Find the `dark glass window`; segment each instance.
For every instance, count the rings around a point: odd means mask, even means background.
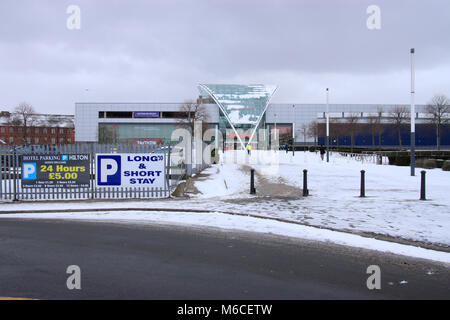
[[[105,118],[131,118],[133,117],[133,113],[132,112],[114,111],[107,111],[106,114]]]
[[[162,112],[162,118],[188,118],[189,114],[189,112],[179,112],[175,111],[173,112]],[[191,117],[195,116],[194,115],[193,111],[192,113],[191,111]]]

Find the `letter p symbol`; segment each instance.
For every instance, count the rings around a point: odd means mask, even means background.
[[[23,173],[23,179],[36,179],[36,163],[23,163],[22,171]]]
[[[121,185],[121,156],[108,156],[104,155],[104,156],[99,155],[97,159],[97,163],[98,167],[97,172],[97,181],[98,185]]]

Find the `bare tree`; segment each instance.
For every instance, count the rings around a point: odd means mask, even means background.
[[[408,122],[410,118],[410,112],[408,107],[402,106],[396,106],[390,113],[390,122],[393,123],[397,132],[399,143],[400,149],[402,146],[402,141],[401,137],[402,131],[404,127]]]
[[[34,122],[36,117],[36,113],[32,105],[26,102],[23,102],[14,108],[11,119],[11,124],[22,127],[23,143],[26,144],[27,142],[27,129],[32,126]]]
[[[308,135],[308,125],[307,123],[303,123],[300,128],[301,129],[296,131],[299,132],[303,135],[304,146],[305,144],[306,146],[306,139]]]
[[[184,127],[190,129],[192,134],[194,131],[194,121],[202,121],[205,126],[208,119],[208,114],[206,108],[203,104],[190,101],[185,101],[180,107],[180,116],[177,122]]]
[[[440,146],[441,134],[442,126],[448,124],[450,121],[450,102],[449,98],[444,95],[435,95],[426,107],[426,111],[432,115],[431,122],[436,126],[437,144],[437,149],[440,150]]]
[[[308,128],[307,133],[309,138],[310,137],[314,138],[314,145],[317,145],[318,136],[319,130],[317,121],[312,121],[308,124]]]
[[[359,113],[350,113],[348,117],[345,118],[349,131],[351,139],[351,151],[353,154],[353,151],[355,143],[355,137],[359,130],[358,124],[362,115]]]

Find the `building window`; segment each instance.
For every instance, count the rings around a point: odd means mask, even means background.
[[[43,134],[47,134],[47,128],[44,128],[43,130]]]
[[[64,129],[60,128],[62,129],[59,129],[59,133],[62,134],[64,134]]]
[[[56,139],[55,138],[51,138],[51,143],[54,144],[56,143]]]
[[[27,144],[31,144],[31,138],[29,137],[26,138]]]
[[[20,126],[18,129],[19,134],[20,133],[22,132],[22,128]]]
[[[38,134],[39,134],[39,128],[35,128],[35,133]]]
[[[59,138],[59,142],[61,145],[64,141],[64,139],[63,138]]]
[[[13,133],[14,132],[14,128],[12,127],[10,127],[9,130],[10,133]]]
[[[14,138],[13,137],[9,137],[9,143],[13,143],[14,142]]]
[[[183,112],[179,111],[181,112],[162,112],[162,118],[188,118],[189,116],[189,112]],[[190,112],[192,118],[194,116],[194,112]]]
[[[133,118],[133,112],[121,112],[123,111],[109,112],[109,111],[104,113],[107,115],[104,117],[109,118]],[[101,113],[101,111],[99,114],[100,117]]]
[[[5,128],[3,127],[1,127],[0,131],[1,129],[1,133],[4,133],[5,132]]]
[[[51,131],[52,134],[55,134],[55,128],[52,128]]]
[[[39,144],[39,138],[35,138],[35,144]]]

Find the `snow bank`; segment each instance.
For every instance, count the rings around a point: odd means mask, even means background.
[[[91,213],[87,212],[67,213],[23,214],[15,214],[14,218],[41,219],[51,219],[84,220],[138,224],[157,223],[183,225],[208,226],[228,230],[238,230],[271,234],[325,242],[330,242],[338,244],[379,251],[419,258],[428,259],[446,263],[450,263],[450,253],[426,249],[422,248],[363,237],[351,234],[327,230],[306,226],[276,221],[268,219],[263,219],[241,216],[236,216],[218,213],[166,212],[145,212],[141,211],[121,212],[109,212],[106,210],[103,212]],[[0,216],[0,219],[8,216]]]

